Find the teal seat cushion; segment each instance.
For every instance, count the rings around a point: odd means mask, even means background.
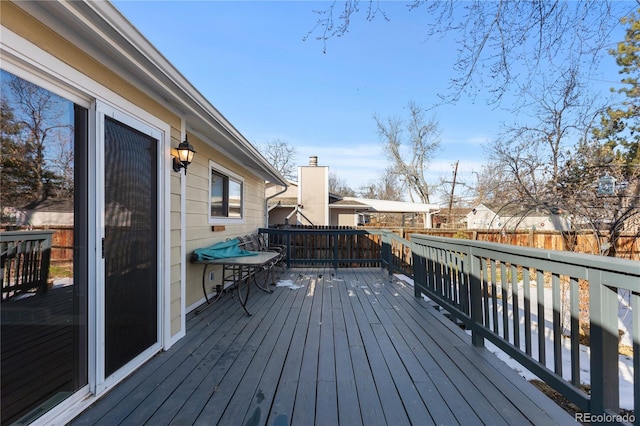
[[[257,253],[243,249],[239,245],[240,242],[238,238],[217,243],[209,247],[195,249],[191,257],[191,262],[199,262],[208,260],[228,258],[230,257],[247,256],[257,255]]]

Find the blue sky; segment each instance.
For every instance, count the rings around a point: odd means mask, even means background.
[[[297,149],[297,164],[306,165],[310,155],[317,155],[319,164],[327,166],[355,190],[378,177],[389,162],[384,158],[373,117],[406,116],[405,109],[410,100],[427,108],[438,102],[438,93],[446,93],[456,57],[456,46],[453,40],[425,40],[424,20],[406,9],[405,2],[383,2],[390,21],[379,19],[369,22],[360,14],[352,23],[348,34],[328,41],[326,54],[321,42],[313,39],[303,40],[318,20],[314,10],[326,8],[329,2],[285,1],[114,1],[115,5],[198,90],[250,141],[258,144],[281,138]],[[470,179],[471,171],[479,171],[485,161],[483,145],[498,136],[501,122],[511,120],[504,111],[487,105],[481,95],[474,102],[462,100],[456,104],[436,108],[432,114],[440,124],[442,148],[431,161],[431,177],[452,176],[454,162],[458,161],[461,180]],[[607,80],[618,80],[616,70]]]

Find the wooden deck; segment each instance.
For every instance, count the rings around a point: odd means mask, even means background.
[[[290,269],[280,278],[293,280],[301,289],[277,288],[273,294],[254,292],[247,306],[253,315],[247,316],[236,301],[227,296],[207,310],[187,318],[188,333],[167,352],[160,353],[74,421],[74,425],[264,425],[393,425],[462,424],[467,425],[574,424],[574,419],[484,348],[475,348],[470,343],[470,337],[427,302],[413,297],[413,289],[380,269],[318,269]]]

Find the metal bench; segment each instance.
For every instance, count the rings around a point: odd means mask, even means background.
[[[261,286],[256,277],[259,272],[265,271],[268,279],[269,274],[272,281],[275,285],[275,277],[273,271],[281,256],[281,252],[270,250],[261,250],[252,236],[244,236],[203,249],[195,250],[191,257],[191,263],[203,264],[202,286],[204,295],[208,305],[220,299],[223,293],[229,290],[237,294],[238,300],[247,314],[251,315],[246,306],[250,291],[250,281],[253,280],[254,284],[260,289],[267,292],[272,292],[267,282]],[[207,275],[207,269],[209,265],[222,266],[222,279],[221,284],[216,286],[216,294],[214,298],[210,299],[206,289]],[[244,255],[235,256],[236,249],[241,249]],[[244,285],[244,291],[240,287]]]

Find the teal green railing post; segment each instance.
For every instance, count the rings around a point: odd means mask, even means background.
[[[291,265],[291,253],[292,255],[291,246],[291,232],[289,231],[290,232],[286,232],[286,243],[287,263],[287,268],[290,269]]]
[[[425,247],[412,241],[411,243],[414,271],[414,297],[422,297],[422,293],[421,289],[426,282],[426,264],[424,255]]]
[[[472,321],[472,345],[480,347],[484,346],[484,337],[476,330],[482,325],[483,319],[483,306],[481,282],[481,262],[479,257],[474,256],[472,247],[468,247],[467,255],[469,260],[466,264],[470,271],[464,271],[467,273],[469,281],[470,303],[470,313]]]
[[[338,260],[338,256],[339,252],[338,250],[339,236],[337,232],[333,234],[333,245],[334,243],[333,252],[333,261],[334,269],[338,269],[339,265]]]
[[[618,303],[617,292],[609,288],[603,281],[601,271],[589,270],[590,283],[589,288],[590,332],[590,340],[591,362],[590,366],[591,380],[591,395],[590,410],[592,414],[604,414],[606,410],[617,414],[619,409],[618,338]]]
[[[381,234],[382,248],[382,255],[383,263],[386,263],[389,275],[393,274],[392,273],[392,257],[390,240],[389,236],[386,231]]]
[[[633,361],[634,405],[637,414],[640,404],[640,294],[637,292],[631,292],[631,299],[632,321],[632,344],[634,356]],[[636,416],[636,425],[640,424],[640,419]]]

